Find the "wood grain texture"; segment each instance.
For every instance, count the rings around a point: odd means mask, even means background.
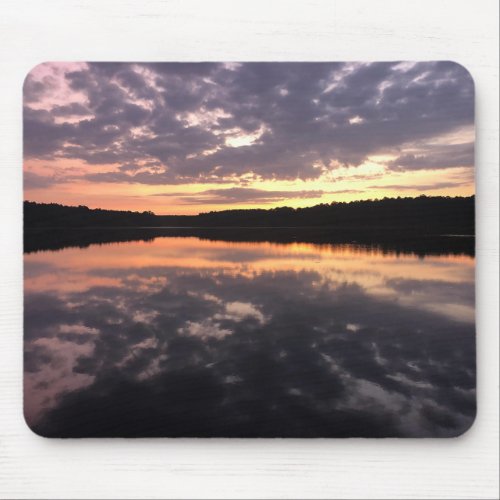
[[[1,116],[0,123],[0,221],[2,229],[2,246],[0,298],[0,498],[368,498],[498,498],[498,102],[498,1],[490,0],[480,2],[449,0],[422,0],[418,2],[357,0],[250,1],[218,0],[202,1],[60,0],[3,0],[0,9]],[[64,441],[40,439],[29,431],[22,418],[22,197],[21,96],[23,78],[36,63],[49,60],[193,61],[258,60],[424,60],[453,59],[468,68],[475,80],[477,96],[477,241],[478,417],[475,426],[462,438],[447,440],[98,440]]]

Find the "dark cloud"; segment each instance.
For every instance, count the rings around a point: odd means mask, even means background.
[[[430,169],[441,169],[455,167],[466,167],[474,164],[474,143],[467,143],[465,144],[438,146],[432,148],[427,148],[416,154],[405,154],[388,163],[388,168],[395,171]]]
[[[151,196],[175,196],[181,203],[188,204],[213,204],[252,203],[267,203],[291,199],[319,198],[326,192],[321,190],[285,191],[279,191],[263,190],[251,188],[227,188],[225,189],[216,189],[206,190],[199,193],[189,193],[183,192],[175,193],[159,193]]]
[[[458,181],[454,182],[452,181],[450,182],[438,182],[431,184],[407,185],[397,184],[393,184],[380,186],[374,185],[368,186],[368,189],[390,189],[398,191],[401,190],[415,190],[420,192],[427,191],[437,190],[449,188],[454,188],[466,184],[466,181]]]
[[[67,105],[58,106],[54,106],[51,110],[51,114],[54,116],[78,116],[89,115],[90,113],[89,109],[81,104],[76,102],[74,102]]]
[[[54,183],[54,177],[42,176],[30,171],[23,172],[24,189],[39,189],[48,187]]]
[[[24,148],[26,158],[61,158],[81,159],[92,165],[107,163],[137,166],[104,174],[90,170],[87,179],[95,181],[136,182],[151,184],[190,182],[227,182],[245,174],[262,179],[311,179],[340,164],[358,165],[372,154],[403,151],[388,167],[395,170],[433,169],[473,165],[473,144],[450,146],[435,145],[435,137],[473,125],[474,89],[470,75],[459,65],[449,62],[343,64],[322,63],[160,64],[95,63],[65,74],[65,83],[80,99],[46,109],[35,109],[34,103],[41,104],[46,91],[54,85],[53,79],[47,77],[39,81],[28,76],[25,85]],[[141,171],[143,164],[157,162],[163,168],[147,172]],[[415,153],[404,152],[409,144]],[[64,121],[65,116],[82,118]]]
[[[475,290],[466,283],[455,283],[436,280],[425,280],[405,279],[400,278],[387,280],[386,285],[397,292],[399,296],[411,296],[415,299],[419,295],[425,299],[431,296],[437,301],[443,304],[449,303],[460,304],[468,307],[473,311],[475,300]]]

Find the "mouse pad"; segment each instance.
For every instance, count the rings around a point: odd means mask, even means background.
[[[474,240],[474,86],[471,76],[459,63],[433,62],[353,62],[179,63],[47,62],[33,68],[24,81],[24,413],[28,426],[40,436],[64,438],[97,437],[452,437],[462,435],[473,423],[476,411]]]

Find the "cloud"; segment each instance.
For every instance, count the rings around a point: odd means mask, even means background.
[[[88,116],[90,112],[88,108],[77,102],[74,102],[67,105],[55,106],[51,109],[51,114],[57,117],[78,116]]]
[[[404,190],[418,191],[420,192],[427,191],[444,189],[449,188],[455,188],[463,185],[467,183],[466,181],[459,182],[438,182],[431,184],[405,185],[401,184],[379,185],[381,186],[375,185],[368,186],[368,189],[389,189],[397,191]]]
[[[206,63],[130,64],[126,63],[56,64],[39,67],[27,78],[25,87],[24,134],[25,158],[84,160],[88,166],[86,179],[95,182],[133,182],[145,184],[179,184],[185,182],[231,182],[243,175],[256,179],[281,180],[314,179],[341,165],[359,166],[372,154],[400,155],[386,166],[394,170],[437,169],[455,166],[473,166],[472,143],[446,147],[437,143],[436,138],[460,129],[473,128],[474,90],[471,76],[459,65],[449,62],[421,63],[250,63],[226,64]],[[103,173],[98,170],[101,163],[116,165],[116,171]],[[142,171],[144,163],[154,163],[161,167],[153,171]],[[418,151],[408,150],[408,145],[416,145]]]
[[[41,189],[46,188],[54,183],[54,178],[47,176],[42,176],[33,172],[25,171],[23,175],[24,189]]]
[[[266,322],[266,318],[258,308],[254,304],[247,302],[240,302],[236,301],[225,304],[225,311],[223,314],[219,314],[214,317],[217,319],[234,321],[238,322],[248,318],[253,319],[260,324],[264,324]]]
[[[226,336],[232,334],[232,330],[221,328],[220,324],[209,319],[200,322],[194,322],[188,321],[185,326],[184,326],[178,330],[178,335],[186,335],[200,338],[205,340],[211,338],[222,340]]]
[[[184,204],[202,205],[209,204],[231,204],[235,203],[254,204],[264,204],[293,199],[310,199],[319,198],[326,194],[360,193],[361,190],[349,189],[330,191],[319,190],[283,191],[264,190],[253,188],[243,188],[236,187],[232,188],[216,189],[205,190],[197,193],[183,192],[155,193],[149,196],[168,197],[175,197],[177,202]]]
[[[440,169],[458,167],[466,167],[474,164],[474,143],[470,143],[429,147],[414,153],[406,153],[391,161],[387,165],[390,170],[402,171],[407,170]]]
[[[261,204],[274,202],[291,199],[319,198],[326,192],[321,190],[285,191],[272,191],[250,188],[236,188],[218,189],[213,189],[207,190],[197,193],[177,192],[169,193],[158,193],[150,196],[161,196],[176,197],[178,201],[184,204],[219,204],[250,203]]]

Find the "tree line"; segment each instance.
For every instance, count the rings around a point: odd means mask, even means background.
[[[92,209],[85,206],[67,206],[55,203],[24,202],[24,228],[109,227],[278,227],[321,227],[326,226],[344,229],[350,231],[386,231],[409,232],[416,231],[427,234],[474,234],[474,196],[464,197],[425,196],[386,198],[375,200],[324,203],[304,208],[283,207],[268,209],[236,209],[208,212],[190,216],[186,215],[157,215],[150,211],[141,212],[97,209]]]

